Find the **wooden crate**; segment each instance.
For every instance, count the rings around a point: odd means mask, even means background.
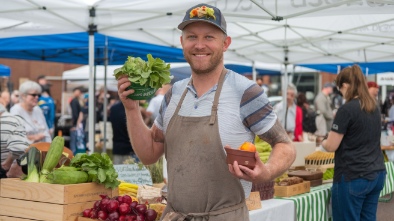
[[[83,210],[89,208],[93,207],[94,201],[76,203],[68,204],[57,204],[40,202],[23,200],[17,199],[6,198],[0,197],[0,201],[1,215],[4,216],[15,217],[34,220],[53,221],[73,221],[77,220],[77,217],[80,216]]]
[[[95,183],[88,183],[76,184],[64,185],[56,184],[38,183],[26,182],[22,180],[18,179],[1,179],[0,197],[19,199],[60,204],[66,204],[99,200],[101,199],[99,195],[104,194],[110,196],[118,196],[118,189],[107,189],[102,185]]]
[[[296,195],[308,192],[310,192],[310,182],[308,181],[304,181],[301,183],[288,186],[283,186],[275,185],[274,188],[275,189],[274,196],[281,197],[287,197]]]
[[[1,216],[0,214],[0,221],[32,221],[31,219],[17,218],[17,217]]]
[[[78,217],[78,220],[76,221],[98,221],[98,219],[93,219],[82,217]]]
[[[18,221],[29,220],[56,221],[76,221],[85,208],[93,208],[94,202],[101,199],[100,195],[103,194],[110,196],[108,197],[118,196],[118,188],[114,189],[107,189],[102,185],[95,183],[89,183],[65,185],[26,182],[19,179],[2,179],[0,193],[0,220]]]

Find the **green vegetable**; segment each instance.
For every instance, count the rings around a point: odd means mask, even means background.
[[[40,154],[39,150],[35,147],[31,147],[28,151],[27,162],[28,160],[28,174],[25,178],[24,180],[28,182],[39,182],[40,178],[38,170],[38,167]]]
[[[155,163],[150,165],[146,165],[146,167],[149,171],[151,175],[153,184],[154,183],[162,183],[164,179],[163,174],[163,157],[162,157]],[[140,164],[142,164],[141,162]]]
[[[123,66],[114,70],[114,75],[117,80],[121,75],[127,75],[129,80],[134,83],[138,83],[142,86],[158,89],[162,87],[162,85],[166,84],[171,82],[170,73],[170,64],[165,64],[165,62],[159,58],[153,58],[151,54],[147,54],[148,61],[146,62],[139,57],[133,57],[129,56]]]
[[[50,180],[51,183],[56,184],[71,184],[84,183],[88,181],[88,175],[86,172],[82,171],[71,171],[73,170],[67,171],[56,169],[54,170],[48,174],[47,179]]]
[[[334,175],[334,168],[328,168],[323,174],[323,180],[326,180],[333,179]]]
[[[87,172],[89,177],[87,182],[95,182],[100,184],[104,184],[106,188],[111,188],[113,189],[119,186],[120,182],[117,180],[118,174],[113,166],[113,164],[109,156],[105,153],[94,153],[90,155],[83,153],[77,153],[71,161],[70,166],[78,168],[81,168],[81,170]]]
[[[52,141],[50,145],[50,147],[46,155],[45,160],[40,173],[40,183],[48,183],[51,182],[47,180],[47,176],[56,166],[58,164],[63,152],[64,146],[64,138],[60,136],[56,136]]]
[[[56,171],[79,171],[82,169],[78,168],[69,166],[62,165],[62,166],[56,169]]]

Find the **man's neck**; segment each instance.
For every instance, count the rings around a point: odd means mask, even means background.
[[[201,96],[205,93],[215,85],[218,84],[219,80],[219,79],[224,68],[224,66],[219,66],[219,68],[218,68],[213,72],[209,74],[202,74],[204,75],[198,74],[192,74],[192,82],[195,89],[199,98]]]

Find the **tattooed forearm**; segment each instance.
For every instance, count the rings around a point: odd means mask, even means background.
[[[151,129],[152,131],[152,137],[155,142],[165,143],[164,142],[164,135],[162,131],[155,126],[157,125],[153,125]]]
[[[259,135],[260,138],[270,144],[272,147],[276,145],[274,144],[281,143],[291,143],[291,141],[285,130],[278,120],[277,120],[270,130],[261,135]]]

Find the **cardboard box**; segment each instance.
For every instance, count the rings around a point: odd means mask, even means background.
[[[100,195],[103,194],[110,196],[114,195],[118,196],[118,189],[106,189],[104,185],[99,184],[95,183],[87,183],[64,185],[56,184],[38,183],[26,182],[17,178],[15,179],[1,179],[0,197],[19,199],[60,204],[66,204],[99,200],[101,199]]]
[[[254,210],[256,210],[262,208],[262,206],[260,198],[260,193],[258,192],[251,192],[249,196],[246,200],[246,204],[249,211]]]
[[[113,197],[118,195],[118,188],[114,189],[107,189],[102,185],[95,183],[87,183],[66,185],[39,183],[26,182],[19,179],[2,179],[0,193],[0,220],[8,220],[12,221],[27,220],[62,221],[76,221],[78,216],[80,216],[84,209],[92,208],[95,202],[101,199],[100,195],[103,194]]]
[[[281,197],[288,197],[304,193],[309,192],[310,192],[310,182],[308,181],[304,181],[301,183],[289,186],[281,186],[275,185],[274,188],[275,189],[274,196]]]

